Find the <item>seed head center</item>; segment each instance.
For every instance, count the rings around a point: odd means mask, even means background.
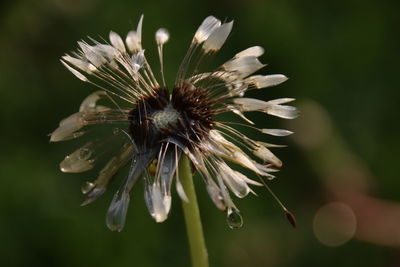
[[[152,120],[154,127],[158,130],[159,130],[168,126],[168,124],[175,124],[177,121],[181,116],[179,112],[172,107],[168,106],[164,108],[164,109],[156,111],[152,114]]]

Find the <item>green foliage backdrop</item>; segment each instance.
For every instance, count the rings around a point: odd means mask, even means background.
[[[265,100],[281,97],[296,97],[303,114],[298,121],[287,125],[269,118],[250,115],[263,127],[285,127],[298,132],[291,138],[276,139],[263,137],[268,142],[287,143],[289,147],[275,152],[284,160],[283,169],[271,185],[280,198],[288,205],[298,218],[298,229],[292,229],[267,191],[256,187],[257,195],[236,201],[243,214],[245,222],[243,229],[231,230],[225,224],[225,215],[214,208],[205,191],[200,178],[196,181],[204,227],[212,266],[400,266],[398,226],[400,219],[398,165],[399,137],[399,72],[400,52],[399,2],[371,0],[306,1],[292,0],[173,1],[26,0],[0,2],[0,116],[1,134],[0,175],[0,266],[98,266],[175,266],[188,266],[190,260],[179,197],[174,193],[172,213],[164,224],[155,224],[144,207],[141,184],[135,188],[126,226],[122,233],[112,233],[105,227],[104,216],[112,196],[111,189],[101,199],[86,207],[80,207],[81,200],[80,187],[83,182],[94,177],[94,172],[75,175],[60,173],[58,164],[77,142],[49,144],[47,135],[57,127],[59,120],[76,111],[80,101],[95,89],[79,81],[64,69],[58,60],[64,53],[75,49],[77,40],[88,37],[107,36],[110,29],[123,35],[136,26],[140,14],[144,13],[144,45],[151,61],[157,64],[156,49],[153,39],[157,27],[167,27],[172,38],[165,48],[166,77],[170,83],[197,27],[206,16],[213,15],[223,20],[235,20],[233,32],[223,49],[213,60],[217,67],[235,53],[252,45],[261,45],[267,50],[261,61],[269,64],[264,72],[285,74],[291,79],[283,85],[256,92],[252,95]],[[340,198],[340,194],[332,194],[327,176],[335,176],[344,164],[353,171],[345,180],[361,177],[368,188],[356,191],[382,201],[382,207],[395,210],[387,218],[367,204],[352,206],[357,216],[357,228],[353,239],[340,246],[332,247],[319,242],[313,231],[313,217],[321,206],[331,201],[352,202],[347,198]],[[312,135],[321,130],[331,138],[316,149],[318,138]],[[378,231],[393,228],[394,232],[388,237]],[[363,226],[376,223],[376,227]],[[305,140],[312,144],[304,145]]]

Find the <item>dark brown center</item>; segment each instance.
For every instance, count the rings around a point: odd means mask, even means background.
[[[139,146],[143,145],[152,147],[157,146],[164,140],[169,139],[178,142],[187,147],[191,147],[201,141],[204,136],[211,130],[214,124],[212,118],[214,113],[211,107],[213,103],[208,99],[208,95],[203,89],[194,87],[188,84],[175,87],[171,96],[166,88],[156,88],[153,95],[145,97],[137,102],[136,107],[129,113],[130,127],[130,132],[133,139]]]

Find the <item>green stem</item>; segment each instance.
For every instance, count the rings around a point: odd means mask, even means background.
[[[179,176],[184,190],[188,198],[189,202],[183,201],[182,202],[183,209],[188,236],[190,247],[192,262],[192,267],[208,267],[208,255],[205,243],[201,220],[197,200],[192,174],[188,158],[183,154],[179,163]]]

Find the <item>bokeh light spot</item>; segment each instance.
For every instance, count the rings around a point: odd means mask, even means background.
[[[349,206],[344,203],[340,202],[332,202],[325,205],[320,208],[315,215],[313,223],[313,227],[314,233],[316,237],[322,244],[333,247],[342,245],[349,241],[354,235],[356,230],[356,217],[353,211]]]

